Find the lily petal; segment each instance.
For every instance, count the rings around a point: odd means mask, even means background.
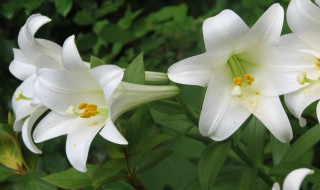
[[[107,122],[103,128],[100,132],[99,134],[104,138],[109,141],[117,144],[121,144],[125,145],[128,144],[127,140],[125,139],[115,126],[111,119],[109,118],[107,121]]]
[[[206,54],[202,54],[200,55],[194,56],[180,61],[169,67],[168,72],[168,76],[170,80],[175,82],[177,83],[193,85],[197,85],[205,87],[208,83],[210,79],[212,66],[208,63],[210,63]]]
[[[243,37],[249,32],[249,28],[244,22],[237,14],[230,10],[224,10],[216,16],[206,19],[203,24],[203,34],[206,48],[207,52],[215,52],[224,54],[239,51],[245,43]]]
[[[276,45],[278,44],[281,33],[283,23],[284,19],[284,11],[282,7],[277,3],[278,4],[273,4],[259,19],[254,25],[248,34],[248,39],[252,39],[253,43],[257,43],[261,42]]]
[[[283,188],[283,190],[299,190],[300,188],[300,186],[303,180],[306,176],[314,173],[314,171],[307,168],[302,168],[294,170],[287,175],[284,181]]]
[[[279,43],[279,47],[292,50],[294,51],[298,51],[306,53],[313,55],[317,57],[320,57],[320,52],[315,50],[300,40],[297,36],[292,33],[288,34],[286,34],[281,36]]]
[[[123,70],[119,67],[114,65],[103,65],[94,68],[90,70],[93,76],[96,78],[100,85],[103,90],[105,97],[107,101],[108,102],[110,98],[114,91],[122,80],[124,74]]]
[[[243,124],[246,119],[250,116],[251,112],[242,107],[239,101],[235,97],[231,96],[231,92],[234,86],[230,80],[231,74],[227,66],[222,66],[221,68],[213,71],[212,75],[213,77],[210,82],[206,93],[200,117],[199,125],[200,133],[204,136],[208,136],[214,140],[219,141],[223,140],[227,138]]]
[[[85,102],[88,103],[92,103],[98,105],[106,105],[105,99],[100,86],[94,77],[89,73],[81,73],[52,69],[46,68],[38,69],[37,73],[38,77],[35,81],[34,86],[36,96],[40,99],[43,104],[52,110],[60,113],[65,114],[67,109],[71,106],[77,107],[80,104]]]
[[[108,103],[110,107],[110,117],[114,120],[120,115],[125,112],[138,106],[144,104],[154,101],[178,95],[179,91],[179,88],[175,86],[161,86],[143,85],[121,82]]]
[[[254,114],[266,127],[277,139],[285,143],[289,142],[292,138],[293,135],[292,132],[291,126],[288,118],[281,104],[280,100],[278,96],[273,97],[269,96],[264,96],[260,95],[259,100],[259,101],[256,108],[253,112],[253,116]],[[272,112],[269,111],[272,110]]]
[[[24,80],[30,76],[35,73],[36,69],[34,65],[30,63],[23,53],[24,52],[19,49],[15,49],[14,47],[13,51],[14,55],[14,60],[10,63],[9,68],[10,72],[17,78],[21,80]]]
[[[62,56],[62,61],[65,68],[70,71],[81,72],[88,72],[89,68],[85,65],[81,58],[77,48],[74,41],[74,34],[66,39],[63,45]]]
[[[281,190],[280,187],[279,183],[274,183],[272,189],[273,190]]]
[[[320,106],[318,101],[317,108],[316,108],[317,117],[319,122],[320,121]],[[320,122],[319,123],[320,123]]]
[[[257,46],[254,46],[246,51],[247,52],[240,55],[238,57],[247,63],[242,65],[248,73],[255,77],[257,81],[262,81],[266,83],[270,84],[276,88],[278,92],[278,95],[289,93],[299,89],[302,87],[297,81],[297,76],[302,72],[307,72],[311,74],[315,75],[316,64],[316,57],[302,52],[291,51],[270,46],[266,45],[261,45]]]
[[[298,36],[299,40],[300,39],[307,44],[318,51],[320,51],[320,35],[319,37],[320,29],[320,8],[309,0],[291,0],[287,10],[287,20],[290,27],[294,34]]]
[[[68,117],[52,111],[46,115],[39,123],[36,127],[33,133],[33,137],[35,142],[39,143],[59,136],[67,134],[69,132],[70,128],[75,120],[76,119],[72,117]]]
[[[41,154],[42,152],[33,142],[31,135],[32,128],[35,123],[37,120],[47,109],[46,107],[40,107],[32,114],[31,114],[29,118],[27,118],[23,125],[22,130],[22,138],[24,143],[30,151],[37,154]]]
[[[95,136],[103,126],[105,123],[105,118],[103,117],[94,117],[90,118],[86,118],[86,119],[81,118],[77,118],[71,127],[67,137],[66,147],[66,151],[68,159],[73,167],[78,170],[84,172],[86,172],[86,163],[90,146],[92,141]]]
[[[303,111],[311,104],[316,101],[320,99],[320,84],[313,84],[305,87],[299,90],[285,95],[285,102],[288,108],[295,117],[299,119],[301,124],[304,124],[305,119],[302,116]]]

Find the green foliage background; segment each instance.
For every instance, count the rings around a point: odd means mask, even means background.
[[[91,146],[88,162],[88,172],[84,174],[71,169],[64,152],[65,138],[60,137],[41,144],[43,152],[41,156],[30,153],[22,144],[20,135],[8,130],[8,125],[1,125],[0,136],[2,140],[0,148],[0,164],[8,167],[0,166],[0,189],[55,189],[59,188],[118,189],[194,189],[269,189],[274,181],[281,182],[286,174],[294,168],[306,166],[319,168],[320,164],[315,158],[319,157],[320,147],[315,145],[320,138],[311,134],[319,134],[319,129],[312,126],[317,124],[314,107],[310,107],[307,128],[299,128],[296,120],[291,116],[295,137],[293,145],[280,143],[269,134],[258,120],[251,118],[246,126],[233,135],[232,140],[220,143],[214,143],[210,140],[201,136],[196,127],[203,96],[203,89],[199,87],[181,86],[181,94],[177,101],[173,99],[162,101],[141,107],[125,114],[117,121],[129,142],[127,147],[112,144],[97,136]],[[0,118],[2,123],[7,123],[7,114],[11,109],[11,96],[20,82],[11,75],[8,68],[13,56],[12,48],[17,48],[17,37],[20,29],[31,14],[40,12],[53,20],[41,28],[37,33],[37,37],[48,39],[62,45],[66,38],[74,34],[76,38],[76,43],[83,59],[89,62],[91,54],[109,64],[115,64],[125,68],[143,51],[145,70],[166,72],[168,67],[179,60],[204,52],[202,32],[202,24],[205,19],[215,15],[224,9],[231,9],[241,16],[250,27],[271,4],[278,2],[286,9],[289,0],[278,1],[268,0],[210,0],[204,1],[184,0],[163,0],[159,1],[149,0],[109,0],[105,1],[99,0],[92,1],[82,0],[31,0],[27,1],[5,0],[1,2],[0,15],[0,95]],[[319,175],[315,175],[306,181],[314,183],[313,189],[320,188]],[[1,155],[9,155],[10,163],[1,162],[7,159]],[[286,23],[282,33],[289,33]],[[22,148],[12,148],[18,143]],[[15,163],[23,168],[14,168]],[[305,182],[304,188],[311,187]],[[240,159],[239,154],[244,154]],[[188,105],[183,106],[186,101]],[[239,153],[238,148],[243,151]]]

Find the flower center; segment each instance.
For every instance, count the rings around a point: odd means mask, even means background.
[[[19,90],[17,91],[16,91],[14,95],[16,100],[18,101],[21,100],[29,100],[29,101],[33,99],[30,97],[26,97],[28,96],[23,95],[23,91]]]
[[[84,103],[82,103],[78,105],[78,108],[79,112],[75,110],[74,106],[70,106],[66,111],[67,114],[73,116],[79,116],[82,118],[90,118],[94,116],[101,115],[108,115],[109,113],[108,109],[106,108],[98,108],[98,106],[94,104]]]
[[[255,80],[253,76],[247,73],[245,73],[237,57],[236,56],[232,56],[228,61],[228,65],[230,66],[232,72],[233,78],[233,80],[232,81],[235,86],[231,92],[232,95],[241,97],[242,95],[242,90],[243,88],[249,86],[247,85],[252,85],[252,84],[254,81]]]

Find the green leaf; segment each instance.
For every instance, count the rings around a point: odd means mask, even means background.
[[[7,179],[9,177],[15,175],[16,175],[18,174],[14,171],[6,168],[2,166],[0,166],[0,183]]]
[[[257,173],[255,169],[253,168],[247,170],[242,173],[241,172],[241,177],[239,185],[239,190],[245,190],[252,189],[256,189],[255,184]]]
[[[304,154],[307,151],[315,145],[320,139],[320,125],[316,125],[303,134],[300,138],[295,141],[289,149],[283,158],[282,161],[292,161],[300,159]]]
[[[16,142],[13,142],[13,140],[9,138],[0,138],[0,148],[1,146],[0,153],[0,164],[1,164],[11,169],[15,170],[19,170],[19,167],[22,167],[22,157],[20,147],[18,147]]]
[[[91,55],[90,60],[90,64],[92,69],[93,68],[103,65],[105,65],[105,63],[100,59],[96,57]]]
[[[108,24],[102,29],[99,35],[105,42],[110,43],[118,43],[125,44],[130,42],[135,39],[134,33],[132,31],[126,30],[121,29],[120,27],[114,24]]]
[[[272,149],[272,153],[273,161],[275,165],[279,164],[281,160],[286,153],[287,151],[290,147],[289,143],[284,143],[275,138],[273,135],[270,135],[270,140]]]
[[[65,17],[69,12],[71,10],[72,4],[72,0],[55,0],[54,3],[55,1],[55,5],[58,13],[59,13],[63,16]]]
[[[28,173],[23,176],[20,177],[14,184],[12,188],[14,190],[56,190],[57,188],[51,184],[46,182],[41,179],[45,174],[38,172],[31,172],[33,173]]]
[[[1,124],[0,122],[0,138],[10,138],[10,137],[12,134],[12,126],[4,124]]]
[[[143,139],[131,150],[129,150],[129,154],[132,155],[137,154],[141,154],[150,150],[158,145],[167,141],[171,138],[171,136],[159,134],[155,134],[151,136],[148,136]]]
[[[90,25],[94,23],[94,19],[93,16],[87,11],[83,10],[78,12],[77,12],[73,19],[73,20],[77,25],[81,26]]]
[[[95,15],[96,18],[102,17],[108,14],[116,11],[123,5],[125,1],[123,0],[119,0],[115,1],[104,1],[102,5],[103,6],[101,6],[96,10]]]
[[[96,170],[94,174],[93,181],[93,185],[95,189],[106,183],[110,182],[114,182],[118,177],[117,174],[123,169],[126,164],[126,163],[125,159],[114,159],[105,163]]]
[[[123,79],[123,81],[131,83],[140,84],[144,84],[145,78],[145,70],[143,58],[143,52],[142,52],[131,62],[125,71]]]
[[[61,188],[71,189],[72,188],[80,188],[89,187],[92,185],[93,181],[93,175],[97,167],[98,166],[91,165],[87,165],[87,172],[80,172],[73,168],[71,168],[67,170],[49,175],[42,178],[44,180],[57,186]]]
[[[215,180],[227,157],[228,156],[231,145],[230,141],[224,141],[226,142],[222,142],[216,143],[217,142],[212,143],[208,146],[206,148],[202,153],[199,161],[198,168],[198,173],[200,184],[202,190],[211,190],[215,181]]]
[[[161,147],[154,150],[148,152],[144,155],[143,155],[141,160],[140,158],[140,162],[141,163],[137,164],[137,173],[140,173],[153,167],[163,160],[169,156],[173,153],[173,151],[169,149],[164,147]]]

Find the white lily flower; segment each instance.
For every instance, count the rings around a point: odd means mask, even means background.
[[[314,173],[314,171],[307,168],[302,168],[294,170],[287,175],[284,181],[282,190],[299,190],[302,182],[303,180],[306,176]],[[281,190],[280,186],[278,183],[274,183],[272,190]]]
[[[279,99],[278,95],[291,92],[301,87],[296,81],[296,77],[302,67],[297,64],[303,59],[313,59],[306,54],[288,51],[276,47],[280,37],[284,15],[282,7],[278,4],[273,4],[261,17],[251,29],[247,26],[239,16],[230,10],[224,10],[219,14],[204,21],[203,28],[203,33],[206,50],[204,54],[198,55],[181,61],[171,66],[168,71],[168,75],[171,80],[178,83],[203,86],[208,88],[207,89],[200,117],[199,128],[202,135],[207,136],[218,141],[226,139],[236,131],[251,114],[255,115],[268,129],[276,138],[283,142],[288,142],[292,137],[292,130],[288,119]]]
[[[34,38],[35,34],[39,28],[50,21],[48,17],[38,14],[34,14],[29,17],[25,25],[21,29],[18,36],[18,42],[20,49],[13,49],[14,54],[14,58],[9,67],[10,72],[16,77],[21,80],[23,80],[22,84],[17,88],[12,99],[12,105],[16,118],[13,127],[15,131],[22,131],[22,138],[27,147],[34,153],[42,153],[34,144],[30,134],[31,130],[29,122],[37,119],[42,114],[38,114],[45,109],[34,95],[33,82],[35,78],[36,66],[36,60],[42,55],[46,55],[56,60],[61,60],[61,47],[53,42],[47,40]],[[56,67],[62,64],[60,64],[52,67]]]
[[[151,86],[132,84],[121,82],[124,73],[122,69],[114,65],[103,65],[90,69],[81,59],[74,41],[74,36],[70,36],[64,43],[62,53],[62,61],[64,69],[39,68],[37,72],[37,78],[35,81],[35,92],[37,96],[45,106],[52,110],[46,117],[42,119],[35,129],[33,135],[35,142],[41,142],[58,136],[67,134],[66,151],[67,156],[73,167],[80,171],[86,171],[86,163],[91,142],[97,133],[98,133],[107,140],[119,144],[126,144],[128,143],[115,126],[113,122],[120,114],[143,103],[168,97],[174,96],[178,94],[178,88],[174,86]]]
[[[320,38],[319,34],[320,30],[320,8],[309,0],[292,0],[289,5],[287,12],[287,17],[288,23],[293,33],[286,35],[281,38],[280,45],[281,47],[297,51],[304,52],[315,58],[315,61],[310,61],[311,68],[301,73],[297,78],[302,88],[299,90],[285,95],[285,103],[294,116],[298,118],[300,122],[300,126],[306,126],[306,120],[302,116],[303,111],[312,103],[320,99]],[[320,122],[320,106],[318,102],[317,109],[317,117]],[[319,5],[319,1],[315,2]]]

